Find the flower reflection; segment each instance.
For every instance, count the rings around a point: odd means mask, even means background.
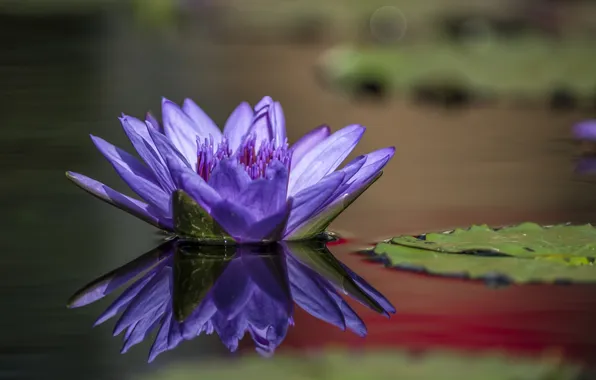
[[[361,336],[366,336],[366,327],[360,318],[339,294],[338,289],[375,311],[387,316],[396,311],[389,301],[364,280],[336,259],[321,240],[265,245],[201,245],[187,241],[174,239],[167,242],[127,264],[99,278],[77,292],[67,304],[72,308],[95,302],[141,274],[98,318],[96,326],[121,313],[114,327],[114,336],[124,332],[123,353],[142,341],[154,330],[158,332],[149,354],[149,361],[153,361],[159,353],[175,348],[182,340],[189,340],[204,333],[209,334],[216,332],[225,346],[232,351],[236,350],[239,342],[247,331],[251,336],[258,352],[270,356],[285,337],[289,326],[293,324],[293,311],[294,303],[312,315],[344,330],[348,329]]]

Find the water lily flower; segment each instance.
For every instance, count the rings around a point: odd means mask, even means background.
[[[123,353],[144,340],[154,329],[158,331],[149,355],[149,361],[153,361],[158,354],[174,348],[184,340],[190,340],[204,333],[209,334],[216,332],[226,347],[234,352],[246,332],[250,334],[259,353],[269,357],[283,341],[293,321],[293,302],[312,315],[344,330],[349,329],[361,336],[366,336],[366,327],[360,318],[338,293],[340,289],[373,310],[385,315],[396,312],[394,307],[370,285],[334,258],[321,241],[306,245],[302,243],[262,245],[203,245],[174,239],[94,281],[77,292],[69,302],[68,307],[80,307],[99,300],[141,274],[98,318],[96,326],[121,313],[114,329],[114,336],[124,332]]]
[[[186,99],[181,107],[166,99],[162,101],[163,124],[148,114],[145,122],[124,114],[120,119],[125,132],[143,161],[98,137],[92,136],[93,142],[127,184],[143,201],[132,198],[82,174],[67,172],[67,177],[89,193],[161,229],[189,238],[233,241],[239,243],[308,239],[320,233],[381,175],[383,168],[394,154],[394,147],[385,148],[357,157],[338,170],[340,165],[361,139],[366,128],[359,125],[350,125],[332,134],[328,126],[317,127],[290,146],[287,141],[284,115],[280,104],[265,96],[253,109],[248,103],[242,103],[231,113],[222,131],[192,100]]]

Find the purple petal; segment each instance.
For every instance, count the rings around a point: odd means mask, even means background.
[[[362,167],[348,182],[350,184],[368,181],[372,177],[382,170],[387,163],[391,160],[395,153],[395,147],[386,147],[388,148],[383,148],[365,155],[366,161]]]
[[[273,136],[273,126],[269,117],[269,109],[273,102],[272,98],[267,96],[262,99],[257,104],[254,108],[254,115],[251,126],[249,132],[255,136],[257,145],[257,150],[258,152],[258,147],[263,140],[272,140]]]
[[[205,211],[209,213],[213,206],[221,201],[222,199],[215,190],[208,185],[201,177],[194,173],[186,170],[184,171],[173,171],[173,176],[178,188],[182,189],[198,203]]]
[[[215,144],[219,144],[223,136],[221,131],[209,116],[192,100],[187,98],[183,103],[182,109],[190,118],[194,123],[196,127],[196,131],[198,136],[201,140],[208,139],[212,136]]]
[[[234,153],[241,144],[251,125],[252,119],[254,114],[252,109],[248,103],[243,102],[231,113],[226,122],[224,129],[224,136],[228,141],[230,147]]]
[[[158,153],[154,143],[148,131],[148,125],[135,118],[126,116],[120,119],[124,130],[133,145],[143,160],[152,170],[161,188],[170,193],[175,190],[169,171],[161,155]]]
[[[341,197],[350,196],[348,195],[358,191],[361,187],[363,183],[367,183],[380,172],[393,156],[396,148],[392,147],[381,149],[364,156],[366,160],[362,166],[362,162],[354,162],[354,165],[349,164],[341,171],[349,171],[351,174],[350,178],[346,180],[324,204],[322,204],[316,212],[321,212],[324,208],[328,207],[335,202]],[[357,168],[359,164],[362,168]],[[357,169],[356,173],[354,173],[354,169]]]
[[[146,315],[150,313],[155,309],[169,302],[171,296],[169,286],[170,278],[172,274],[172,267],[164,267],[139,293],[126,309],[117,323],[114,328],[114,335],[118,335],[126,328],[132,324],[140,320]]]
[[[291,314],[292,308],[289,315],[286,308],[268,295],[257,288],[253,294],[251,300],[247,305],[245,309],[246,317],[250,325],[254,328],[262,331],[267,330],[271,327],[273,332],[269,335],[276,340],[280,336],[284,337],[288,326],[288,320]]]
[[[237,242],[246,243],[246,235],[251,225],[255,222],[250,209],[236,204],[225,199],[213,206],[210,212],[212,217],[224,230],[228,234],[234,238]]]
[[[158,183],[155,180],[153,173],[134,156],[99,137],[91,135],[91,139],[97,148],[119,173],[122,170],[133,174],[137,177],[141,177],[147,181],[152,183],[159,187]]]
[[[589,120],[578,123],[574,126],[572,130],[573,136],[577,139],[583,140],[596,141],[596,120]]]
[[[150,363],[154,361],[157,356],[161,353],[172,349],[176,346],[182,341],[182,337],[178,334],[175,334],[175,339],[172,339],[172,330],[175,326],[176,322],[172,316],[171,310],[167,310],[163,321],[153,344],[150,350],[148,361]]]
[[[291,169],[293,170],[296,166],[310,150],[312,150],[315,146],[328,137],[331,133],[329,126],[323,125],[311,131],[299,139],[297,142],[292,145],[290,149],[292,152]]]
[[[130,303],[149,282],[154,278],[156,271],[151,271],[125,290],[98,318],[95,322],[93,326],[97,326],[112,318],[130,304]]]
[[[262,242],[272,242],[280,240],[283,235],[291,209],[291,201],[286,203],[286,207],[283,208],[276,213],[270,216],[251,224],[247,231],[239,242],[247,243]]]
[[[266,96],[259,101],[255,107],[255,115],[264,115],[268,128],[267,128],[270,133],[270,139],[275,139],[275,146],[279,146],[285,142],[286,138],[285,118],[282,107],[279,102],[274,102],[272,98],[268,96]],[[257,138],[257,143],[260,141]]]
[[[364,279],[354,272],[348,267],[342,263],[339,264],[345,269],[348,274],[359,288],[376,302],[388,313],[395,313],[396,311],[395,307],[379,292],[373,287]]]
[[[286,240],[302,240],[310,238],[324,231],[331,222],[353,202],[370,186],[381,176],[382,172],[379,172],[364,182],[360,182],[352,188],[352,185],[348,192],[343,193],[320,211],[300,225],[283,238]]]
[[[233,318],[242,311],[251,298],[253,291],[252,283],[247,275],[246,270],[243,265],[242,260],[238,259],[234,259],[229,263],[224,272],[218,279],[216,284],[212,290],[212,300],[218,311],[228,320]]]
[[[246,188],[251,181],[250,177],[242,167],[240,164],[231,159],[224,159],[214,169],[209,179],[208,184],[225,200],[236,200]]]
[[[293,199],[293,204],[286,228],[286,234],[290,234],[292,230],[305,221],[323,204],[324,204],[327,200],[343,182],[345,174],[341,172],[336,172],[331,174],[318,183],[299,192]]]
[[[182,111],[178,105],[164,98],[162,101],[162,114],[165,134],[177,149],[193,167],[196,167],[198,155],[196,142],[198,133],[193,121]]]
[[[262,219],[279,211],[286,206],[286,196],[288,181],[288,172],[286,167],[279,161],[272,161],[266,171],[266,178],[259,179],[240,185],[244,188],[239,189],[235,196],[230,195],[228,199],[232,199],[236,202],[252,210],[253,214],[256,219]]]
[[[317,281],[318,275],[310,269],[291,256],[287,255],[288,268],[291,285],[292,296],[295,302],[303,309],[313,316],[336,326],[343,330],[346,328],[344,318],[342,313],[334,299],[332,299],[322,285]]]
[[[362,320],[357,314],[341,296],[335,291],[329,291],[328,294],[335,300],[343,315],[347,328],[349,329],[359,336],[363,337],[367,335],[367,329],[365,324]]]
[[[245,332],[248,327],[248,323],[241,313],[236,317],[230,320],[227,320],[225,315],[220,313],[216,313],[212,320],[214,328],[223,344],[232,352],[237,351],[239,340],[243,337]]]
[[[125,353],[133,346],[145,340],[148,336],[158,324],[160,320],[163,316],[166,309],[166,305],[164,304],[143,317],[143,319],[136,323],[130,332],[125,338],[124,344],[121,350],[121,353]]]
[[[139,162],[134,157],[100,138],[93,136],[91,137],[96,146],[108,160],[114,168],[131,189],[137,193],[142,198],[161,212],[165,216],[169,215],[169,197],[154,179],[153,173]]]
[[[193,170],[189,166],[184,157],[182,157],[175,147],[170,144],[166,137],[154,131],[150,131],[151,135],[155,142],[170,171],[175,187],[183,190],[189,195],[202,207],[208,212],[214,204],[221,201],[221,197]]]
[[[169,170],[184,168],[193,169],[194,167],[174,145],[167,137],[151,128],[147,129],[152,140]],[[195,156],[195,163],[197,158]]]
[[[363,126],[353,125],[344,128],[336,132],[309,151],[290,173],[289,190],[289,195],[292,196],[301,190],[310,186],[316,183],[328,174],[334,171],[350,153],[360,140],[365,130]]]
[[[183,330],[183,335],[185,339],[191,339],[201,333],[212,316],[217,312],[217,308],[213,302],[210,298],[205,298],[201,303],[182,324]]]
[[[169,230],[173,230],[171,219],[160,216],[161,212],[157,210],[153,207],[147,204],[120,193],[105,185],[97,181],[78,173],[70,172],[66,173],[67,178],[75,183],[79,187],[100,199],[152,225],[161,229]]]
[[[280,309],[284,310],[289,317],[293,314],[293,304],[289,287],[289,280],[283,251],[280,251],[281,246],[276,244],[275,249],[271,254],[266,256],[262,255],[262,248],[258,246],[245,246],[239,248],[241,259],[245,268],[253,283],[259,290],[253,291],[253,298],[258,293],[262,293],[266,298],[274,300]]]
[[[157,119],[149,112],[147,112],[146,116],[145,120],[146,118],[147,125],[153,128],[157,131],[161,133],[164,133],[163,129]]]
[[[68,308],[77,308],[94,302],[106,296],[139,274],[147,270],[164,259],[172,254],[172,242],[167,242],[157,247],[122,266],[104,275],[93,281],[75,293],[68,303]]]

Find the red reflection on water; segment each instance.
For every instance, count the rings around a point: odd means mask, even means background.
[[[319,320],[296,307],[295,327],[291,328],[286,339],[278,350],[316,348],[327,346],[343,346],[369,348],[381,347],[404,348],[419,350],[434,348],[454,348],[468,350],[491,349],[503,349],[514,352],[530,354],[550,350],[560,351],[564,355],[588,363],[596,358],[596,285],[520,285],[497,289],[489,288],[481,282],[442,278],[388,269],[379,264],[367,262],[359,255],[344,253],[337,255],[343,262],[362,276],[388,297],[397,309],[397,314],[387,319],[350,300],[350,303],[368,326],[368,336],[362,339],[350,332],[344,332]]]

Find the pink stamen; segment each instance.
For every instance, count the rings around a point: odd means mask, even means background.
[[[276,148],[274,141],[270,141],[264,140],[258,150],[256,148],[256,139],[253,135],[243,142],[234,155],[227,140],[223,139],[214,152],[214,142],[212,137],[203,141],[198,141],[198,148],[197,173],[206,181],[208,181],[212,172],[221,160],[230,158],[234,159],[243,166],[248,175],[253,179],[263,178],[270,163],[275,160],[280,161],[289,171],[290,167],[291,153],[288,149],[287,141],[280,146]]]

